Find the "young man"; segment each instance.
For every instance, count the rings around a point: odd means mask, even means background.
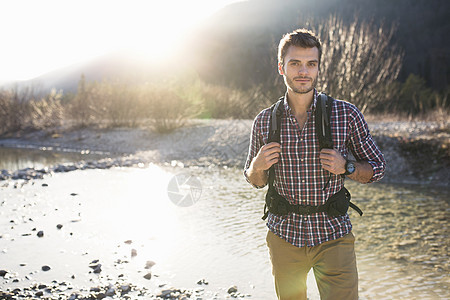
[[[284,97],[284,109],[281,117],[280,142],[268,142],[271,109],[265,109],[254,119],[249,150],[244,173],[247,181],[257,188],[263,188],[268,182],[268,170],[273,164],[275,171],[274,187],[277,193],[287,200],[290,205],[297,205],[319,206],[325,204],[328,198],[340,191],[343,187],[345,176],[361,183],[368,183],[380,180],[384,176],[385,162],[382,154],[374,142],[361,112],[352,104],[338,100],[333,101],[331,118],[332,138],[334,149],[319,149],[319,143],[316,135],[314,114],[318,93],[315,88],[318,76],[322,49],[320,41],[311,31],[301,29],[285,35],[280,42],[278,52],[278,72],[283,76],[287,91]],[[269,212],[267,240],[278,299],[306,299],[306,280],[308,271],[313,268],[321,299],[358,299],[358,279],[351,222],[347,213],[333,217],[324,211],[304,214],[290,212],[282,215]],[[347,160],[349,151],[354,155],[356,161]]]

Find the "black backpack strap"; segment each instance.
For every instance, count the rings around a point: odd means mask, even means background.
[[[350,201],[349,205],[351,208],[358,212],[361,217],[363,214],[362,210],[355,204],[351,202]]]
[[[281,141],[280,135],[281,125],[281,121],[284,107],[283,103],[284,101],[284,97],[281,97],[278,101],[271,106],[271,113],[269,121],[269,126],[268,143],[272,142],[276,142],[280,143]],[[268,181],[268,190],[266,196],[266,203],[264,207],[264,214],[262,218],[264,221],[268,215],[268,210],[271,204],[271,195],[273,195],[275,191],[273,184],[274,183],[275,175],[274,164],[269,168]]]
[[[269,128],[268,143],[272,142],[276,142],[280,143],[280,135],[281,119],[283,111],[284,105],[283,106],[284,98],[285,97],[281,97],[278,101],[271,106],[271,113],[269,121]]]
[[[332,149],[333,145],[331,131],[331,125],[330,121],[332,112],[333,98],[322,93],[320,93],[316,102],[315,117],[315,121],[316,135],[318,139],[320,149],[326,148],[328,149]]]

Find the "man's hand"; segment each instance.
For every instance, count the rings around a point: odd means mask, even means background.
[[[266,186],[268,178],[266,170],[268,170],[271,166],[279,161],[281,150],[281,144],[274,142],[272,142],[261,147],[257,155],[253,159],[247,172],[247,176],[249,180],[253,185],[261,187]]]
[[[338,150],[334,149],[325,149],[325,148],[321,150],[320,155],[320,161],[322,165],[323,169],[324,169],[332,173],[337,175],[345,173],[345,169],[346,159],[342,156]]]
[[[271,143],[265,145],[261,147],[258,153],[252,162],[253,167],[255,171],[259,171],[268,170],[271,166],[279,161],[279,157],[281,152],[281,146],[280,144],[275,142],[271,142]]]
[[[323,168],[328,171],[332,173],[337,175],[346,173],[345,172],[346,159],[342,156],[338,150],[334,149],[322,149],[320,153],[320,160]],[[347,176],[351,179],[357,181],[361,183],[366,183],[370,181],[373,175],[373,169],[371,165],[366,161],[358,161],[354,162],[356,168],[354,173]]]

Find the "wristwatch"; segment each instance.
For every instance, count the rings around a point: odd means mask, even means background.
[[[354,173],[356,168],[355,163],[354,161],[347,160],[345,166],[345,172],[346,173],[342,174],[346,176]]]

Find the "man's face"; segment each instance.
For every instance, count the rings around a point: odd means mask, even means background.
[[[309,48],[305,48],[294,46],[290,46],[287,51],[284,61],[284,65],[279,64],[279,72],[284,78],[285,83],[288,89],[293,91],[294,93],[305,94],[310,92],[316,87],[319,69],[319,52],[317,47]]]

